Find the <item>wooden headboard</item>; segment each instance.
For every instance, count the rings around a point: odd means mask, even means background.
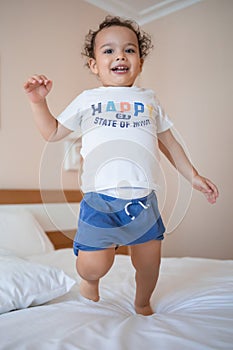
[[[67,227],[61,230],[57,229],[55,224],[54,227],[51,223],[45,222],[41,222],[39,209],[44,206],[48,207],[65,204],[73,205],[78,207],[79,204],[82,198],[82,193],[77,190],[45,190],[41,191],[36,189],[0,189],[0,206],[15,207],[20,207],[22,206],[27,208],[40,220],[38,220],[45,230],[46,233],[56,249],[69,248],[73,247],[73,241],[76,231],[76,218],[69,228],[69,222],[67,223]],[[123,246],[118,248],[117,253],[120,254],[129,254],[128,247]],[[39,211],[39,217],[37,217]],[[67,221],[69,220],[67,217]]]

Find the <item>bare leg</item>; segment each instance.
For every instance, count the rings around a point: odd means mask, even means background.
[[[154,290],[158,279],[159,273],[160,264],[161,256],[161,241],[157,240],[153,240],[142,244],[131,246],[131,259],[136,271],[135,277],[136,281],[135,309],[138,314],[147,315],[154,314],[150,304],[150,299],[152,294]]]
[[[109,270],[114,262],[115,250],[114,248],[109,248],[109,249],[97,251],[79,251],[78,256],[76,262],[76,267],[78,272],[82,279],[80,286],[80,291],[81,295],[88,299],[98,302],[99,298],[99,279],[105,275]]]

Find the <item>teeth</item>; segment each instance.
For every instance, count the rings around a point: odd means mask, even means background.
[[[126,71],[129,69],[126,67],[116,67],[111,70],[115,71]]]

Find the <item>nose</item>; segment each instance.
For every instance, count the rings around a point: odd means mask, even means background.
[[[125,61],[126,59],[124,52],[119,52],[116,57],[116,61]]]
[[[125,61],[125,57],[121,56],[118,56],[116,59],[116,61],[122,61],[120,60]]]

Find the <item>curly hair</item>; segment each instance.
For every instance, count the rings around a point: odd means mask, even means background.
[[[119,26],[128,28],[136,34],[138,41],[140,58],[145,58],[149,53],[153,47],[150,35],[141,30],[139,26],[135,21],[131,20],[125,20],[119,17],[114,16],[106,16],[103,22],[99,26],[98,30],[94,31],[90,29],[86,36],[83,50],[82,55],[89,59],[90,58],[95,58],[94,50],[95,46],[95,39],[98,33],[105,28],[108,28],[112,26]],[[89,67],[88,62],[86,65]]]

